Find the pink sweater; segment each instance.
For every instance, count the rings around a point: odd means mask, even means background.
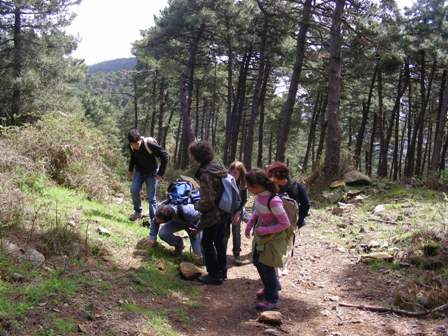
[[[261,236],[276,233],[286,230],[290,225],[289,219],[284,209],[282,200],[277,196],[271,199],[270,204],[270,211],[268,205],[268,201],[272,194],[270,191],[265,191],[255,196],[255,210],[246,226],[246,235],[249,236],[252,229],[257,222],[259,218],[261,219],[260,224],[256,229],[255,234]]]

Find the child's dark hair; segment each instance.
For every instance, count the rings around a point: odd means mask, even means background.
[[[213,160],[214,156],[214,152],[212,146],[206,141],[197,141],[190,144],[189,148],[189,152],[194,159],[196,161],[200,163],[201,164],[207,164]]]
[[[289,169],[285,163],[281,162],[276,162],[267,167],[267,174],[269,178],[273,177],[279,179],[279,180],[286,179],[289,177]]]
[[[162,222],[166,222],[172,219],[175,215],[175,211],[173,207],[165,204],[158,207],[156,211],[156,217],[164,221]]]
[[[141,135],[138,129],[131,129],[128,133],[128,139],[129,143],[134,143],[139,141],[141,137]]]
[[[246,179],[247,185],[252,186],[258,185],[263,187],[267,190],[273,193],[277,193],[277,186],[268,178],[267,174],[264,170],[257,168],[255,168],[251,170],[246,174]]]

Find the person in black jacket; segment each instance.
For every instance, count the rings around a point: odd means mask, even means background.
[[[156,208],[156,194],[157,182],[163,178],[168,160],[168,154],[153,138],[143,138],[138,129],[131,129],[128,134],[128,139],[130,146],[130,158],[128,174],[132,179],[131,192],[133,202],[134,212],[129,219],[134,221],[141,218],[142,209],[140,193],[144,182],[146,183],[147,195],[149,206],[149,212],[151,223],[151,231],[149,239],[149,243],[151,246],[155,244],[157,233],[155,226],[154,219]],[[157,161],[158,157],[160,160],[160,167]]]
[[[286,164],[280,162],[276,162],[267,167],[267,173],[272,182],[278,186],[280,194],[286,194],[297,202],[299,209],[297,227],[300,228],[305,225],[305,218],[308,214],[310,207],[310,202],[306,191],[302,185],[298,182],[291,179],[289,175],[289,169]]]

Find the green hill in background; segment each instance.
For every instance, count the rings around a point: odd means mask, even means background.
[[[101,72],[113,72],[127,70],[133,70],[136,64],[136,60],[135,56],[130,58],[123,58],[105,61],[89,66],[89,74],[93,74]]]

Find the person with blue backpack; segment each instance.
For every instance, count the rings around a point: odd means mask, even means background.
[[[199,282],[210,285],[221,285],[227,274],[226,251],[226,226],[230,221],[231,214],[235,212],[240,204],[238,188],[233,177],[229,175],[226,168],[221,164],[214,160],[214,152],[210,144],[205,141],[196,141],[189,146],[189,156],[200,165],[194,177],[199,180],[201,198],[195,205],[197,210],[201,212],[201,219],[199,223],[198,230],[203,230],[202,240],[202,244],[203,253],[207,274],[198,278]]]
[[[175,255],[180,256],[184,248],[184,243],[182,238],[173,234],[184,229],[189,236],[195,259],[200,262],[202,258],[201,238],[202,236],[201,232],[194,234],[199,224],[201,216],[200,212],[196,210],[193,204],[180,204],[176,205],[170,204],[161,204],[156,211],[156,222],[160,225],[159,236],[164,241],[175,248]]]

